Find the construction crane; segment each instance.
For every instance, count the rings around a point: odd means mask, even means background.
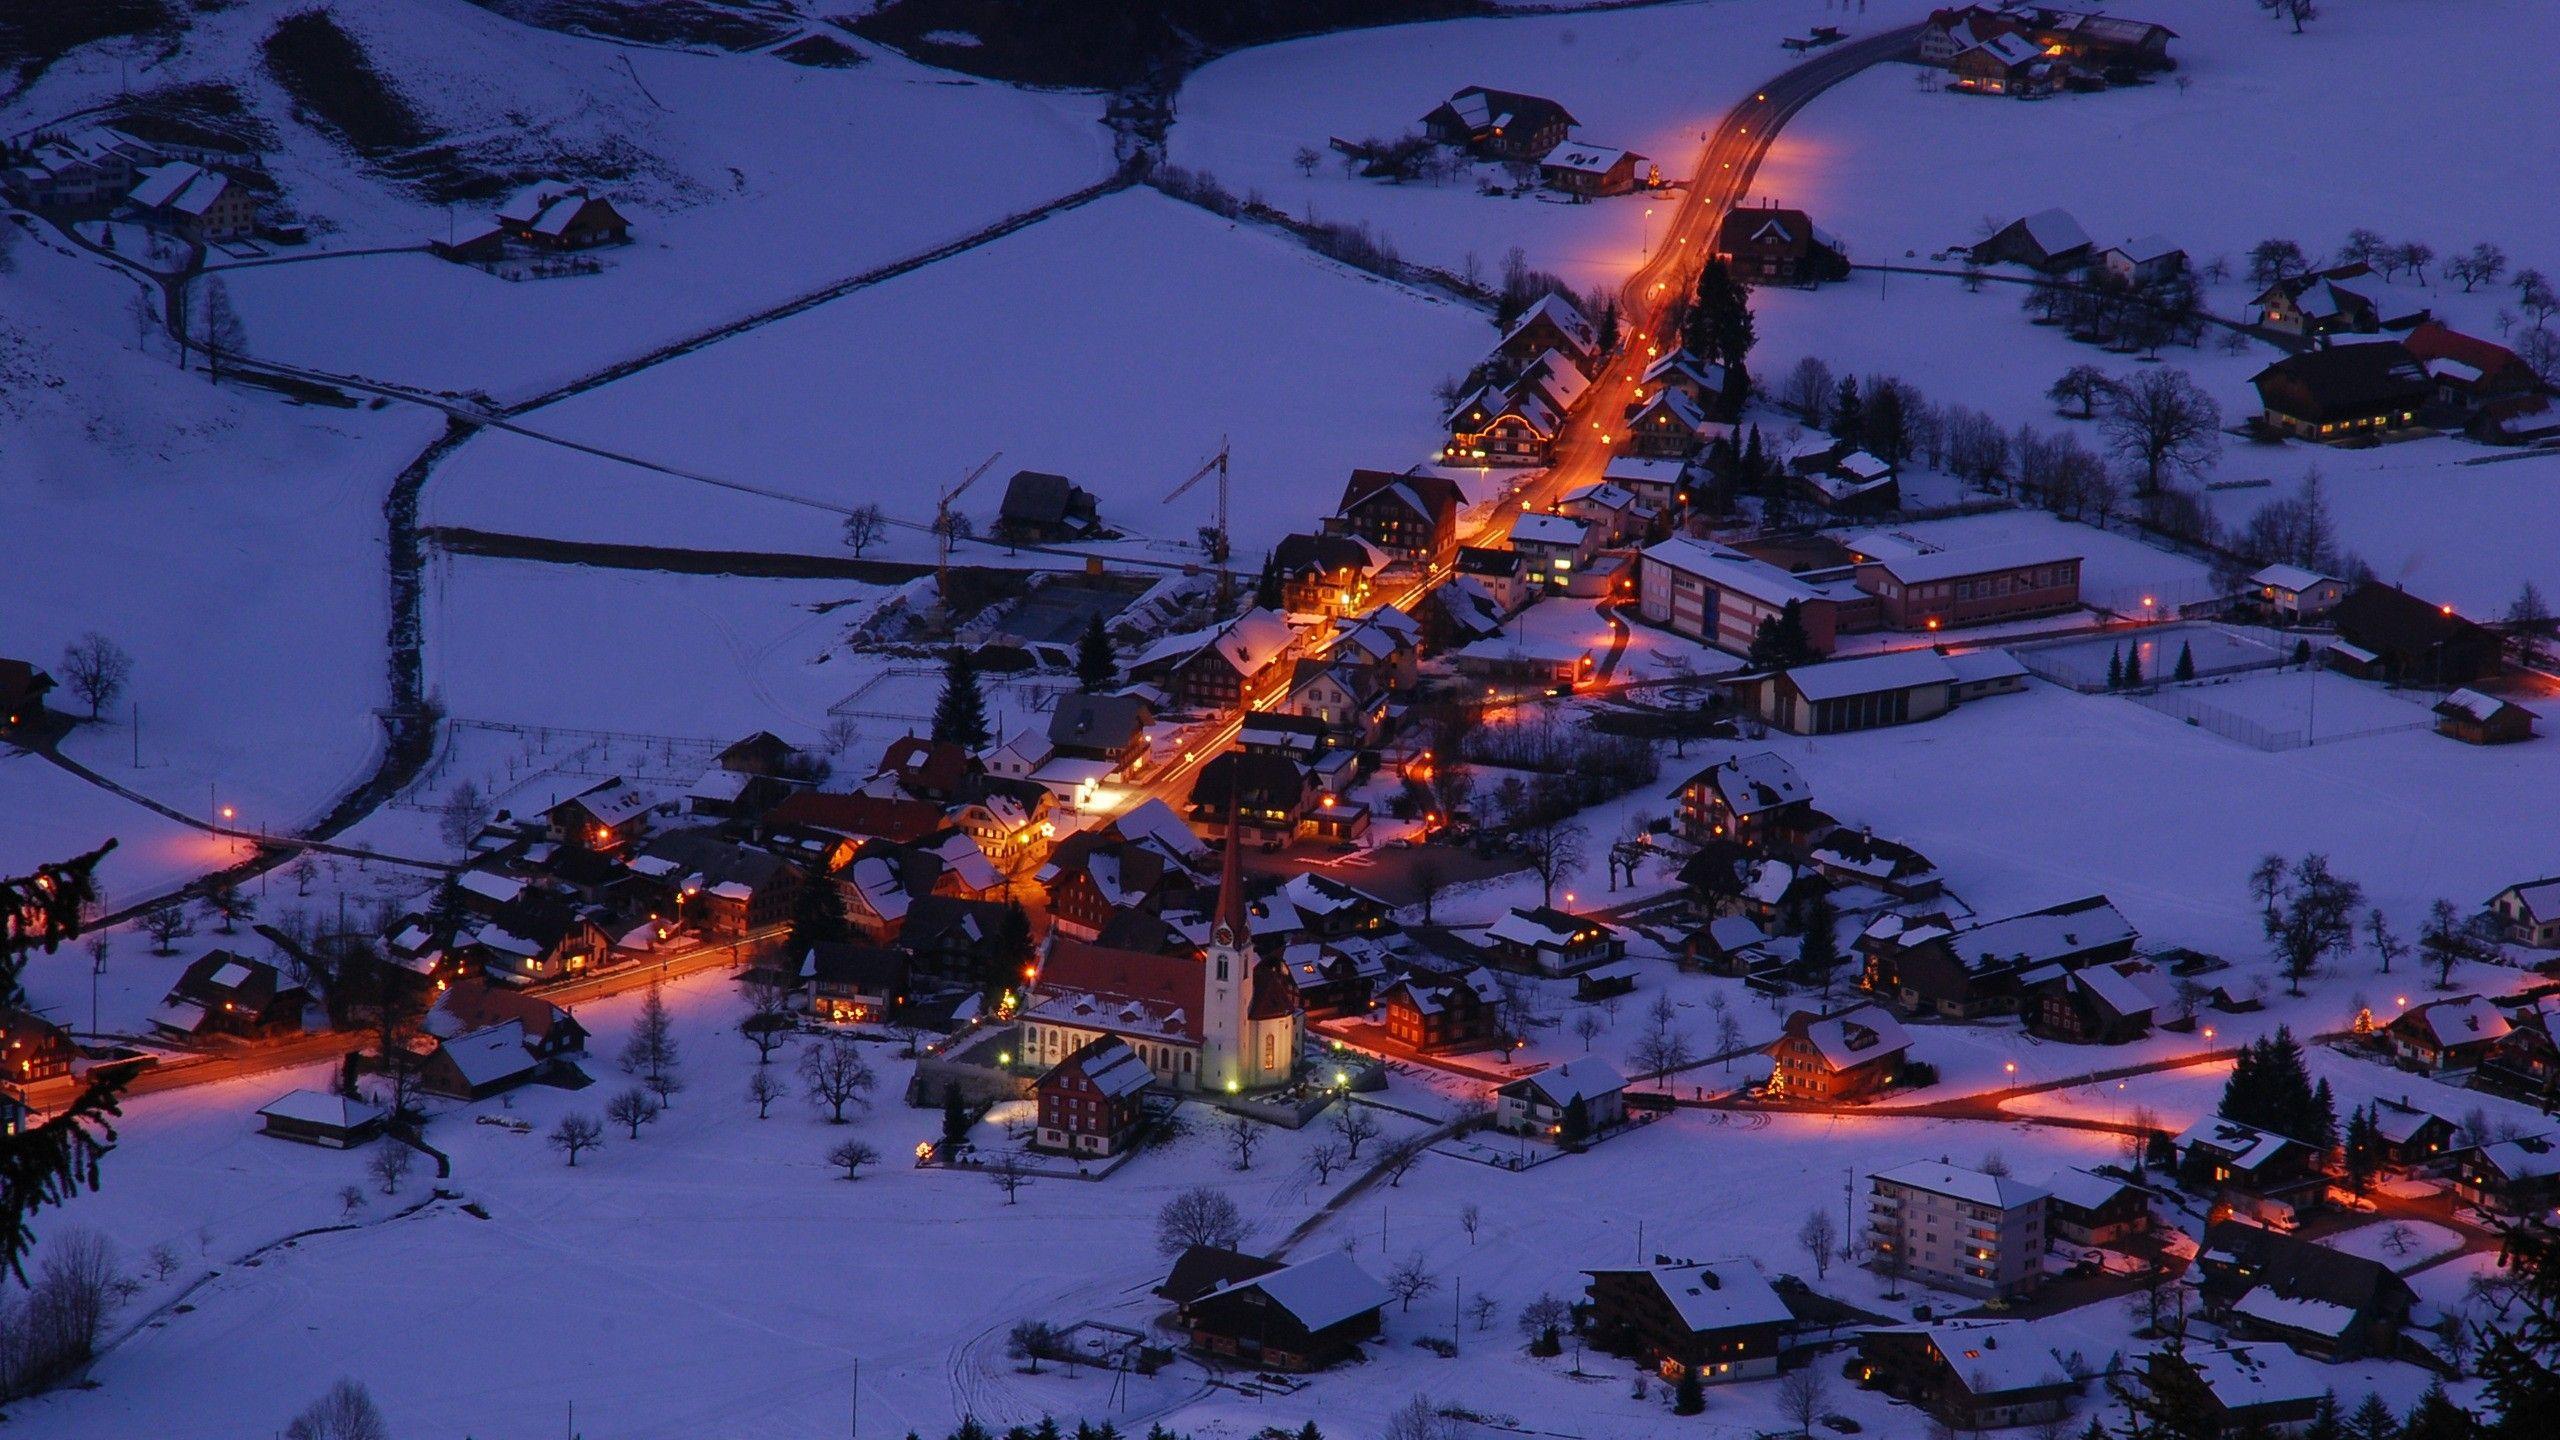
[[[1233,576],[1228,566],[1231,550],[1229,538],[1229,443],[1224,436],[1217,452],[1164,496],[1161,503],[1170,504],[1213,474],[1217,477],[1214,525],[1203,531],[1203,549],[1217,576],[1217,605],[1222,614],[1232,605]]]
[[[954,541],[954,518],[950,507],[954,501],[995,466],[1002,455],[1000,451],[991,455],[958,482],[940,494],[933,524],[937,547],[937,591],[945,613],[951,610],[950,559]]]

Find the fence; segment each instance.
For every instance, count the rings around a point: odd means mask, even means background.
[[[2170,687],[2130,695],[2137,703],[2215,734],[2266,752],[2277,752],[2380,735],[2428,728],[2433,722],[2423,715],[2399,722],[2340,731],[2315,733],[2308,727],[2274,727],[2208,703],[2188,690]]]
[[[695,737],[521,724],[453,718],[447,720],[433,760],[391,805],[414,811],[441,811],[446,781],[456,770],[488,792],[493,803],[504,805],[503,793],[544,776],[565,775],[601,779],[618,777],[664,785],[689,785],[713,764],[723,742]],[[513,752],[481,758],[462,758],[462,743],[470,736],[514,737]]]

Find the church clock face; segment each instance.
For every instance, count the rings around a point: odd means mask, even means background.
[[[1234,934],[1231,927],[1225,924],[1220,924],[1215,931],[1215,938],[1218,945],[1223,948],[1231,948],[1234,942]]]

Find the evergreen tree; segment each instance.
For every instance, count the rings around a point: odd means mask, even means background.
[[[2127,651],[2122,681],[2125,689],[2135,689],[2144,685],[2144,677],[2138,644]]]
[[[1864,407],[1855,376],[1843,376],[1834,395],[1832,405],[1831,433],[1837,438],[1854,445],[1863,443]]]
[[[832,876],[812,876],[803,883],[795,897],[789,935],[790,954],[794,960],[804,958],[813,946],[823,943],[840,943],[851,939],[851,928],[845,913],[841,891]]]
[[[439,943],[451,944],[454,936],[470,922],[470,915],[457,876],[448,874],[439,884],[427,914],[429,928],[439,939]]]
[[[2121,647],[2111,649],[2105,687],[2110,691],[2122,689],[2124,681],[2124,668]]]
[[[1684,1367],[1675,1387],[1674,1414],[1694,1415],[1702,1412],[1705,1407],[1702,1382],[1695,1366]]]
[[[965,650],[955,646],[946,656],[945,681],[932,718],[931,739],[955,743],[973,752],[987,745],[990,735],[985,702],[972,656]]]
[[[2345,1433],[2353,1440],[2397,1440],[2400,1430],[2398,1419],[2379,1395],[2369,1392],[2364,1400],[2346,1422]]]
[[[2304,1133],[2298,1137],[2311,1141],[2324,1150],[2336,1146],[2338,1135],[2334,1094],[2328,1080],[2324,1078],[2317,1082],[2311,1101],[2303,1116]]]
[[[2452,1402],[2440,1381],[2432,1383],[2406,1417],[2399,1432],[2400,1440],[2473,1440],[2481,1434],[2481,1427],[2475,1417]]]
[[[2197,671],[2192,651],[2191,643],[2183,643],[2174,670],[2174,678],[2179,681],[2190,681],[2196,678]]]
[[[1756,631],[1747,659],[1754,669],[1780,670],[1818,660],[1804,626],[1799,602],[1790,600],[1778,616],[1763,619]]]
[[[981,977],[984,1002],[990,1007],[997,1004],[1003,992],[1022,980],[1024,968],[1031,964],[1034,953],[1034,941],[1029,918],[1021,903],[1008,901],[1004,910],[998,917],[985,949],[987,958],[985,972]]]
[[[1841,963],[1842,955],[1837,942],[1837,908],[1827,890],[1816,888],[1803,905],[1800,917],[1799,966],[1805,976],[1817,984]]]
[[[1619,310],[1613,300],[1603,308],[1597,327],[1598,348],[1602,354],[1614,353],[1618,348],[1621,340]]]
[[[1579,1143],[1588,1137],[1590,1129],[1590,1119],[1587,1103],[1581,1095],[1575,1094],[1565,1107],[1559,1122],[1559,1139],[1568,1144]]]
[[[1098,613],[1091,617],[1079,641],[1075,667],[1080,688],[1090,694],[1110,689],[1118,680],[1118,664],[1101,617]]]
[[[2380,1159],[2377,1134],[2369,1108],[2359,1105],[2348,1118],[2342,1150],[2345,1175],[2351,1190],[2360,1194],[2369,1188]]]
[[[2299,1440],[2347,1440],[2343,1417],[2334,1391],[2326,1391],[2319,1397],[2313,1415],[2300,1433]]]
[[[956,1083],[946,1083],[943,1095],[942,1136],[946,1150],[964,1140],[973,1126],[960,1090]]]
[[[2555,1373],[2555,1360],[2560,1360],[2560,1230],[2538,1219],[2523,1219],[2505,1233],[2500,1260],[2514,1282],[2512,1303],[2483,1333],[2474,1366],[2484,1385],[2484,1397],[2501,1417],[2489,1432],[2503,1440],[2520,1440],[2545,1433],[2552,1417],[2560,1414],[2560,1373]]]
[[[1253,602],[1259,608],[1275,611],[1282,609],[1284,595],[1282,580],[1275,554],[1267,553],[1257,581]]]

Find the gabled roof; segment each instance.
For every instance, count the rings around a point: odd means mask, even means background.
[[[2532,714],[2528,709],[2509,701],[2465,688],[2455,691],[2433,707],[2433,712],[2441,716],[2467,718],[2485,724],[2510,713]]]
[[[2275,563],[2263,567],[2249,576],[2249,584],[2275,588],[2298,594],[2312,589],[2324,583],[2341,583],[2335,578],[2303,567],[2282,563]]]
[[[2016,223],[2024,228],[2025,234],[2046,256],[2056,256],[2089,246],[2093,243],[2085,230],[2071,213],[2059,207],[2051,207],[2026,216]]]
[[[1389,558],[1366,540],[1354,535],[1319,532],[1301,532],[1284,536],[1272,550],[1273,563],[1284,579],[1311,573],[1350,572],[1366,576],[1388,565]]]
[[[1319,1332],[1369,1311],[1380,1309],[1391,1297],[1383,1285],[1360,1268],[1349,1255],[1336,1250],[1203,1295],[1196,1305],[1244,1290],[1257,1290],[1309,1332]]]
[[[1542,319],[1562,332],[1585,357],[1598,349],[1597,330],[1572,302],[1559,294],[1549,293],[1528,308],[1501,338],[1498,347],[1507,347],[1513,339],[1528,331]]]
[[[941,828],[944,817],[940,806],[907,798],[804,791],[787,796],[765,815],[765,824],[776,828],[799,827],[850,837],[877,837],[908,843]]]
[[[1945,1322],[1875,1327],[1865,1333],[1921,1336],[1949,1369],[1962,1388],[1977,1401],[1991,1396],[2074,1384],[2059,1354],[2043,1340],[2038,1326],[2034,1322],[1959,1320]]]
[[[1644,158],[1622,149],[1568,141],[1547,154],[1540,163],[1545,167],[1575,173],[1604,175],[1623,162]]]
[[[511,1080],[531,1072],[538,1063],[531,1051],[523,1022],[510,1020],[443,1041],[438,1052],[448,1058],[466,1084],[475,1089]]]
[[[1713,790],[1728,811],[1745,818],[1812,799],[1810,786],[1792,764],[1771,750],[1730,757],[1695,774],[1674,791],[1675,795],[1696,785]]]
[[[2316,420],[2388,405],[2413,403],[2427,395],[2428,375],[2406,346],[2396,340],[2331,346],[2300,352],[2276,361],[2251,377],[2263,397],[2270,398],[2270,386],[2280,390],[2297,389],[2305,402],[2287,413],[2307,411],[2303,418]]]
[[[2289,1148],[2300,1150],[2306,1147],[2290,1138],[2216,1115],[2208,1115],[2197,1121],[2177,1137],[2174,1143],[2182,1151],[2199,1145],[2223,1158],[2233,1170],[2247,1172],[2259,1169]]]
[[[1457,515],[1465,500],[1456,482],[1442,475],[1408,474],[1356,468],[1347,480],[1335,513],[1347,514],[1357,506],[1383,494],[1429,524]]]
[[[1833,1070],[1843,1070],[1897,1055],[1911,1047],[1911,1039],[1897,1019],[1878,1005],[1863,1005],[1826,1018],[1804,1010],[1789,1015],[1783,1033],[1807,1040]]]
[[[2496,634],[2442,606],[2431,604],[2397,587],[2378,582],[2368,582],[2349,592],[2332,613],[2332,622],[2343,636],[2364,647],[2417,653],[2442,644],[2472,643],[2495,644]]]
[[[1167,1279],[1155,1288],[1154,1294],[1184,1305],[1197,1297],[1283,1268],[1280,1262],[1220,1246],[1192,1245],[1178,1257]]]
[[[2440,1047],[2487,1043],[2504,1037],[2512,1028],[2505,1013],[2484,996],[2469,995],[2422,1004],[2400,1014],[2388,1027],[2392,1032],[2426,1040]]]
[[[2096,1212],[2128,1192],[2141,1193],[2140,1188],[2125,1180],[2076,1168],[2063,1168],[2055,1171],[2041,1182],[2040,1187],[2057,1202],[2084,1211]]]
[[[1072,1019],[1081,1011],[1084,1023],[1111,1029],[1148,1029],[1196,1041],[1200,1034],[1201,966],[1197,958],[1115,949],[1055,935],[1035,981],[1043,1013]],[[1063,1007],[1052,1013],[1053,1002]],[[1110,1017],[1125,1017],[1116,1024]]]
[[[1578,548],[1589,535],[1591,527],[1588,521],[1562,515],[1538,512],[1521,516],[1514,524],[1512,536],[1515,547],[1522,542]]]
[[[1502,1094],[1537,1098],[1560,1108],[1579,1100],[1587,1103],[1624,1090],[1626,1081],[1606,1060],[1585,1056],[1509,1082],[1501,1087]]]
[[[2222,1410],[2233,1412],[2312,1401],[2331,1391],[2325,1368],[2278,1343],[2224,1345],[2210,1348],[2189,1346],[2178,1352],[2155,1352],[2146,1362],[2156,1370],[2164,1359],[2187,1370]]]
[[[304,1124],[352,1131],[379,1121],[385,1113],[381,1108],[337,1093],[305,1088],[293,1090],[268,1103],[257,1112],[261,1116],[288,1120]]]
[[[2041,1188],[2007,1176],[1994,1175],[1942,1162],[1913,1162],[1874,1173],[1872,1179],[2007,1211],[2044,1202],[2048,1193]]]
[[[1461,88],[1426,117],[1427,122],[1445,111],[1472,135],[1524,126],[1534,131],[1551,123],[1576,124],[1575,118],[1558,103],[1544,97],[1481,86]]]
[[[1784,1325],[1793,1319],[1793,1313],[1754,1261],[1736,1258],[1705,1262],[1677,1261],[1641,1266],[1586,1271],[1592,1275],[1642,1275],[1651,1280],[1685,1327],[1694,1333],[1709,1333],[1744,1326]]]
[[[1596,934],[1604,937],[1615,932],[1612,926],[1595,918],[1575,915],[1545,905],[1534,908],[1514,907],[1485,930],[1488,938],[1529,947],[1572,945],[1580,935]]]

